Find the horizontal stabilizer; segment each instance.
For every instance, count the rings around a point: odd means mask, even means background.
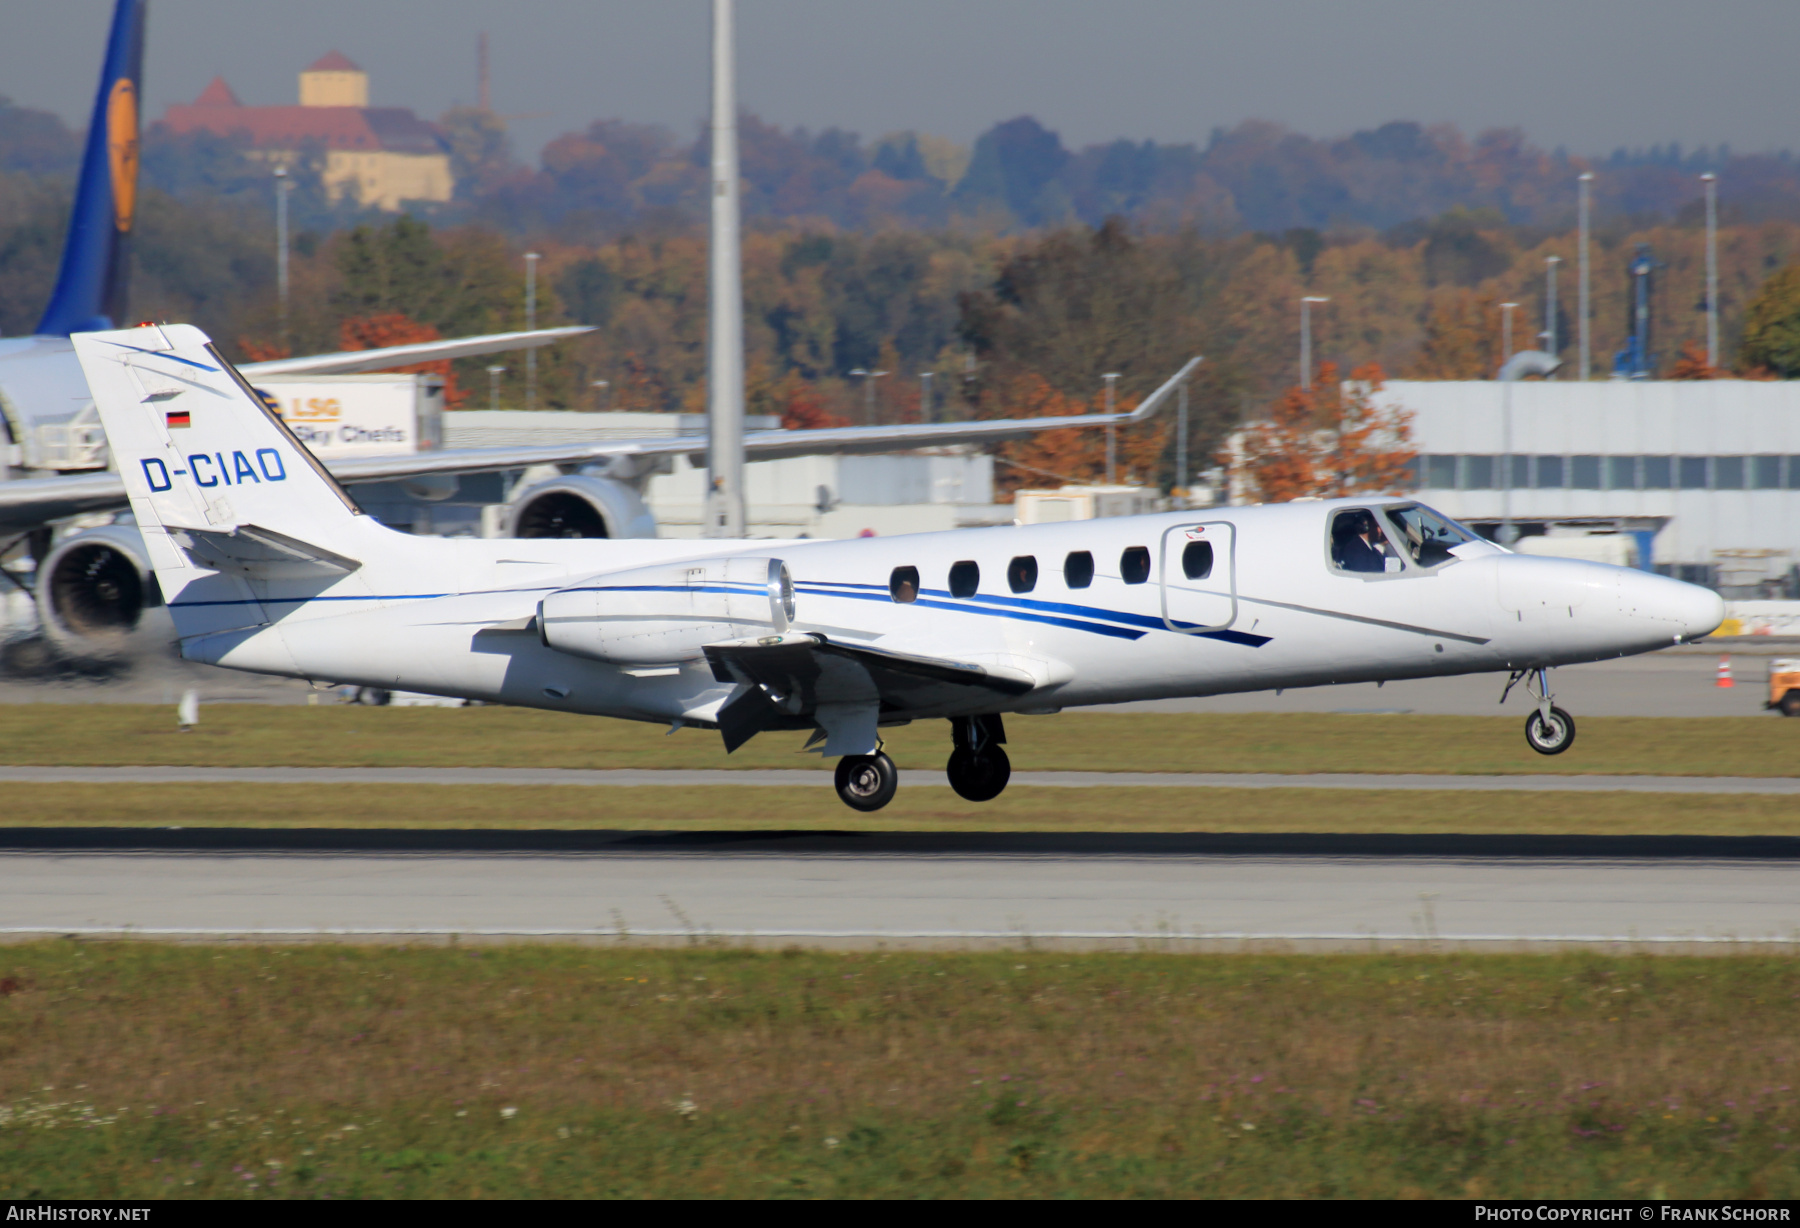
[[[170,525],[164,527],[172,539],[196,564],[217,571],[230,571],[253,575],[279,574],[286,579],[307,575],[332,576],[348,574],[361,568],[361,562],[257,525],[240,525],[225,531],[217,528],[204,529]]]

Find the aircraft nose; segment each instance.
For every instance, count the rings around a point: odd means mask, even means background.
[[[1718,628],[1725,618],[1725,604],[1718,594],[1707,588],[1644,572],[1633,572],[1620,594],[1627,613],[1672,624],[1679,629],[1672,634],[1682,642],[1702,638]]]

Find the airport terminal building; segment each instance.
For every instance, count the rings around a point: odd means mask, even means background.
[[[1573,382],[1413,381],[1387,382],[1375,400],[1412,411],[1419,495],[1424,501],[1492,536],[1508,513],[1521,536],[1613,536],[1621,560],[1717,588],[1730,598],[1800,596],[1800,381],[1636,381]]]

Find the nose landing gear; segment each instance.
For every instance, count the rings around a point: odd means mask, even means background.
[[[955,748],[946,766],[948,782],[957,794],[967,800],[980,802],[994,799],[1004,790],[1010,778],[1010,761],[1002,747],[1005,736],[1001,717],[997,713],[981,716],[954,718],[952,722]]]
[[[1553,697],[1549,690],[1547,669],[1538,668],[1513,671],[1501,698],[1503,704],[1514,685],[1523,680],[1527,690],[1537,701],[1537,708],[1527,719],[1525,730],[1528,745],[1536,752],[1546,756],[1559,754],[1572,747],[1576,734],[1575,722],[1567,711],[1553,704]]]

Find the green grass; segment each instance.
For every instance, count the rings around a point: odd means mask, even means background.
[[[755,953],[729,949],[197,947],[59,942],[0,948],[0,1197],[510,1197],[1155,1196],[1800,1198],[1800,1108],[1794,1093],[1800,961],[1777,957],[1078,955],[1055,953]]]
[[[869,816],[847,809],[829,787],[651,787],[323,785],[298,787],[233,783],[117,785],[12,783],[5,786],[0,826],[110,826],[574,829],[924,831],[1068,831],[1800,835],[1800,805],[1792,796],[1764,795],[1280,789],[1060,788],[1015,786],[993,802],[978,804],[960,800],[946,787],[905,787],[890,806]]]
[[[1010,718],[1008,752],[1017,770],[1640,774],[1787,776],[1800,772],[1800,723],[1772,718],[1581,718],[1577,745],[1564,755],[1548,758],[1531,753],[1523,740],[1523,709],[1497,717],[1064,713],[1054,717]],[[593,768],[823,768],[831,761],[798,753],[804,734],[764,734],[728,758],[716,733],[690,729],[668,737],[661,726],[499,707],[459,709],[219,705],[205,707],[197,732],[177,733],[172,706],[33,704],[0,707],[0,763],[56,765],[321,766],[503,766]],[[902,767],[941,769],[950,749],[947,723],[931,720],[885,732],[889,750]]]

